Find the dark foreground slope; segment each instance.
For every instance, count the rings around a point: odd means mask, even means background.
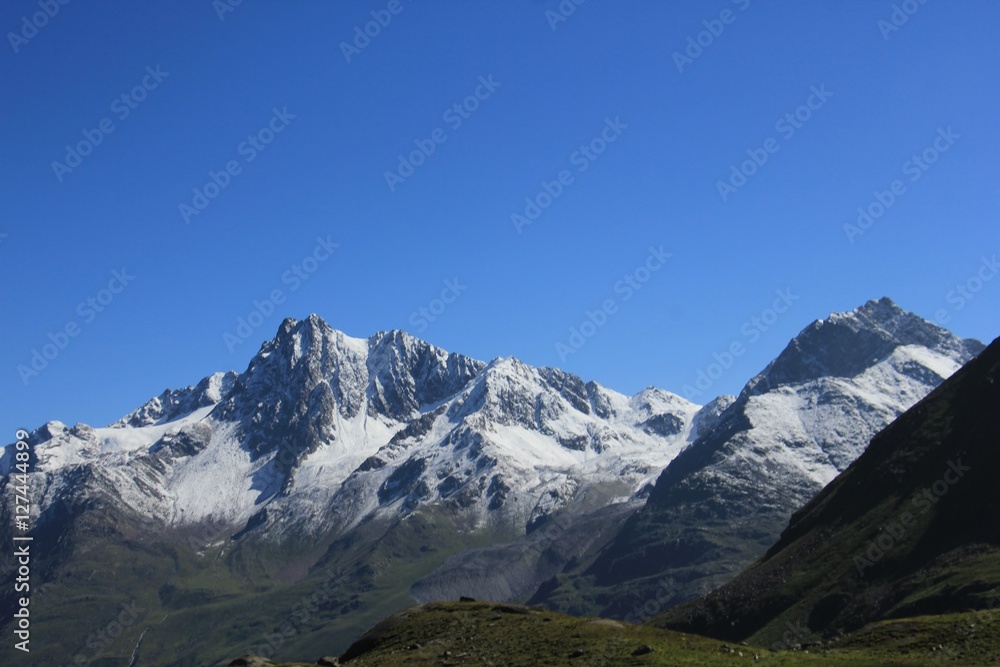
[[[778,542],[760,560],[728,584],[702,598],[669,611],[653,621],[657,625],[725,639],[764,643],[786,641],[791,629],[797,644],[855,631],[875,621],[977,610],[979,632],[1000,634],[1000,602],[1000,432],[1000,339],[874,438],[864,454],[794,516]]]

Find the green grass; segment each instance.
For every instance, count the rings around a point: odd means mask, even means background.
[[[1000,611],[995,620],[969,614],[918,618],[879,623],[853,636],[803,651],[778,651],[731,643],[645,626],[639,626],[603,619],[573,617],[532,607],[479,602],[426,604],[398,613],[375,627],[362,641],[368,643],[362,653],[343,663],[349,667],[496,666],[524,667],[563,666],[609,667],[651,665],[697,666],[767,665],[772,666],[815,665],[850,666],[985,665],[1000,659]],[[641,646],[653,649],[640,655],[634,654]]]
[[[926,664],[959,664],[978,665],[997,664],[1000,660],[1000,608],[990,611],[897,619],[879,622],[826,644],[833,650],[862,652],[875,657],[901,655],[922,658]]]

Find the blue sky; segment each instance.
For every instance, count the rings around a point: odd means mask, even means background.
[[[54,419],[105,425],[161,391],[194,383],[215,370],[242,369],[284,318],[317,314],[352,336],[399,327],[445,348],[485,359],[512,355],[534,365],[555,365],[629,394],[651,384],[681,393],[709,369],[715,376],[694,401],[737,391],[810,321],[884,295],[964,336],[990,341],[1000,332],[1000,281],[997,277],[1000,129],[996,121],[1000,70],[997,3],[788,1],[614,2],[388,0],[371,2],[50,2],[3,3],[3,218],[0,225],[5,326],[0,355],[4,435]],[[742,353],[729,364],[725,353],[736,343]]]

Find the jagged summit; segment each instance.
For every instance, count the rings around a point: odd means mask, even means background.
[[[230,371],[225,373],[215,373],[203,379],[196,385],[176,390],[167,389],[160,395],[149,400],[139,408],[110,425],[111,428],[142,427],[176,420],[186,416],[198,409],[216,404],[231,391],[238,376],[236,372]]]
[[[631,399],[556,368],[536,368],[508,356],[488,363],[444,350],[400,330],[381,331],[367,338],[354,338],[332,328],[317,314],[301,320],[285,318],[241,373],[216,374],[187,389],[158,396],[108,429],[53,424],[33,434],[43,470],[58,476],[64,464],[102,465],[89,493],[113,492],[116,503],[171,524],[212,520],[232,523],[234,532],[248,522],[259,535],[274,530],[314,532],[357,525],[368,516],[405,513],[426,505],[443,505],[480,523],[496,513],[521,526],[569,502],[586,488],[604,485],[615,490],[601,493],[627,498],[649,482],[687,443],[691,422],[700,407],[668,392],[649,388]],[[58,487],[68,494],[83,492],[68,485]]]
[[[760,374],[749,382],[745,391],[754,394],[760,394],[779,386],[797,384],[824,377],[850,378],[883,361],[901,346],[918,346],[957,358],[970,358],[985,348],[979,341],[960,339],[948,331],[900,307],[887,297],[865,303],[854,311],[831,314],[827,319],[815,321],[794,338],[776,359]]]

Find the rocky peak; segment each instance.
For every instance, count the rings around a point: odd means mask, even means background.
[[[826,320],[817,320],[802,331],[762,373],[749,382],[744,392],[751,395],[760,394],[781,385],[797,384],[825,377],[853,377],[889,357],[899,346],[918,345],[947,356],[966,359],[979,353],[984,347],[978,341],[961,339],[948,331],[914,314],[904,310],[887,297],[869,302],[850,312],[831,314]]]
[[[201,408],[217,404],[231,391],[238,377],[235,371],[215,373],[204,378],[196,385],[176,390],[166,389],[158,396],[151,399],[137,409],[110,425],[110,428],[142,427],[175,420],[183,417]]]
[[[483,362],[443,350],[399,330],[380,332],[368,339],[367,371],[371,379],[368,392],[370,414],[380,414],[400,420],[414,418],[422,407],[435,404],[459,391],[484,368]]]

